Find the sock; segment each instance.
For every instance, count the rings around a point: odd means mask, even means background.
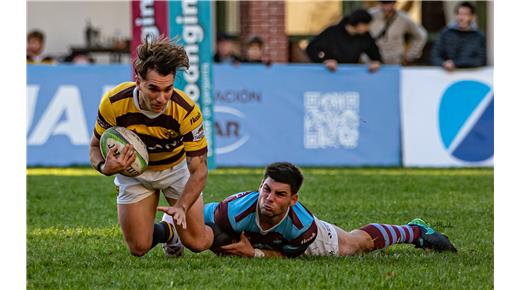
[[[420,227],[412,225],[393,225],[372,223],[359,229],[366,232],[370,235],[373,240],[375,249],[380,249],[385,248],[391,245],[399,243],[412,243],[416,241],[421,235],[421,231]]]
[[[154,224],[153,238],[151,248],[155,247],[158,243],[165,243],[173,239],[175,233],[172,225],[164,221],[159,222],[161,223]]]

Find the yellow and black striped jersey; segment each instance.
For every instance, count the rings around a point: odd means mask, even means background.
[[[149,155],[149,165],[148,170],[163,170],[171,167],[181,162],[186,156],[197,156],[207,153],[207,143],[204,134],[202,113],[199,108],[183,91],[175,89],[169,102],[163,113],[155,114],[140,110],[138,98],[138,92],[135,82],[124,82],[107,92],[101,99],[94,134],[99,139],[105,130],[113,126],[122,126],[134,131],[142,140],[146,144]]]

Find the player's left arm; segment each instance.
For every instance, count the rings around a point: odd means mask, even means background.
[[[249,240],[245,235],[243,231],[240,237],[240,241],[227,245],[220,247],[220,251],[222,254],[238,256],[247,257],[286,257],[283,253],[275,250],[259,249],[255,249],[251,244]]]
[[[188,156],[186,157],[188,168],[190,172],[190,176],[179,199],[177,201],[173,207],[172,217],[177,224],[182,226],[185,230],[187,228],[185,215],[188,210],[198,198],[203,190],[207,181],[208,169],[207,153],[197,156]]]

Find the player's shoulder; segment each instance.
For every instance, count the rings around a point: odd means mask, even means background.
[[[174,90],[172,94],[171,101],[176,104],[183,108],[184,110],[189,111],[195,106],[195,102],[189,97],[189,95],[184,92],[184,91],[177,88],[174,88]]]
[[[114,103],[120,100],[133,97],[133,92],[136,86],[136,82],[124,82],[119,84],[104,94],[103,99],[106,102]]]
[[[291,220],[293,225],[296,229],[298,231],[303,231],[310,227],[314,221],[314,216],[302,203],[298,201],[295,205],[290,208],[289,216]]]
[[[223,202],[228,203],[238,200],[243,201],[255,201],[258,197],[259,193],[255,191],[248,191],[244,192],[240,192],[232,195],[226,198]]]

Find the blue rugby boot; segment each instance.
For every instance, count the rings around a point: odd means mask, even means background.
[[[443,234],[436,231],[421,219],[420,218],[416,218],[407,224],[410,226],[418,226],[421,230],[421,236],[412,244],[415,244],[416,248],[431,249],[438,251],[446,251],[457,252],[457,250],[454,246],[450,241],[447,236]]]

